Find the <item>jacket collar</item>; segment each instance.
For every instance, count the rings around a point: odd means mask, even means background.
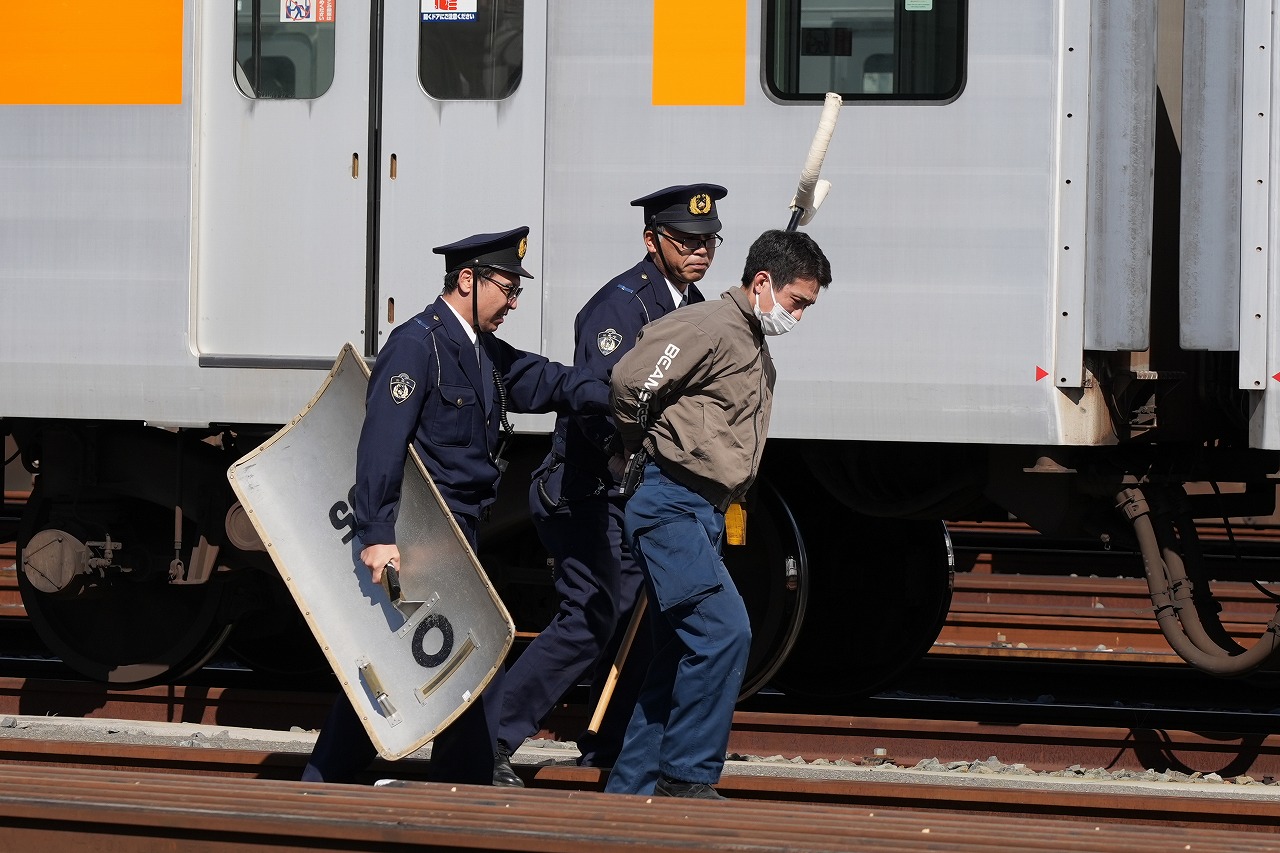
[[[475,356],[475,347],[457,315],[441,296],[431,305],[431,311],[441,319],[441,327],[458,352],[458,362],[464,374],[479,394],[479,399],[484,400],[488,409],[490,382],[486,381]],[[485,344],[486,334],[480,333],[479,339],[482,349]]]
[[[655,300],[665,313],[669,313],[677,307],[672,297],[671,288],[668,284],[661,270],[647,254],[639,265],[640,270],[647,278],[653,290]],[[691,283],[687,285],[686,294],[688,304],[704,301],[704,297],[695,284]]]
[[[745,316],[752,331],[760,338],[764,337],[762,326],[759,319],[755,314],[751,303],[743,288],[739,285],[726,290],[721,297],[731,299]]]

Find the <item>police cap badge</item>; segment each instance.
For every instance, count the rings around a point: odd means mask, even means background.
[[[506,232],[479,234],[468,237],[453,243],[433,248],[433,253],[445,255],[446,272],[452,272],[466,267],[481,266],[496,268],[527,278],[534,278],[522,265],[527,247],[527,236],[530,230],[526,225]]]
[[[668,187],[632,201],[631,206],[640,206],[644,209],[645,223],[650,226],[665,225],[688,234],[712,234],[721,231],[721,225],[715,203],[727,195],[727,190],[720,185],[701,183]]]

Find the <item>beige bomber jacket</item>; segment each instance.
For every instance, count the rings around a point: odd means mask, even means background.
[[[628,452],[643,445],[664,473],[702,496],[722,511],[747,491],[757,475],[767,433],[776,373],[762,329],[741,286],[722,293],[720,300],[698,303],[679,309],[644,327],[635,346],[615,366],[611,375],[611,399],[615,420]]]

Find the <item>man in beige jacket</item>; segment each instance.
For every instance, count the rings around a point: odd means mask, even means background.
[[[645,327],[635,347],[614,367],[611,380],[613,413],[627,452],[647,455],[642,482],[626,505],[623,532],[643,572],[653,614],[654,656],[606,790],[611,792],[722,799],[713,787],[722,771],[734,707],[743,676],[751,639],[747,611],[721,558],[725,508],[745,494],[758,472],[768,427],[775,373],[765,336],[789,332],[832,279],[828,260],[811,237],[797,231],[766,231],[749,250],[741,285],[712,300],[674,312]]]

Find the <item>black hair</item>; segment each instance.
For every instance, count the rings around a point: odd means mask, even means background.
[[[492,277],[496,270],[494,267],[476,265],[474,266],[465,266],[445,274],[442,293],[448,294],[456,290],[460,273],[464,269],[472,269],[473,273],[473,279],[485,277]]]
[[[832,279],[829,261],[818,245],[808,234],[798,231],[767,230],[757,238],[749,249],[742,279],[743,286],[749,285],[760,271],[769,272],[775,290],[779,290],[796,279],[809,278],[816,279],[821,287],[827,287]]]

